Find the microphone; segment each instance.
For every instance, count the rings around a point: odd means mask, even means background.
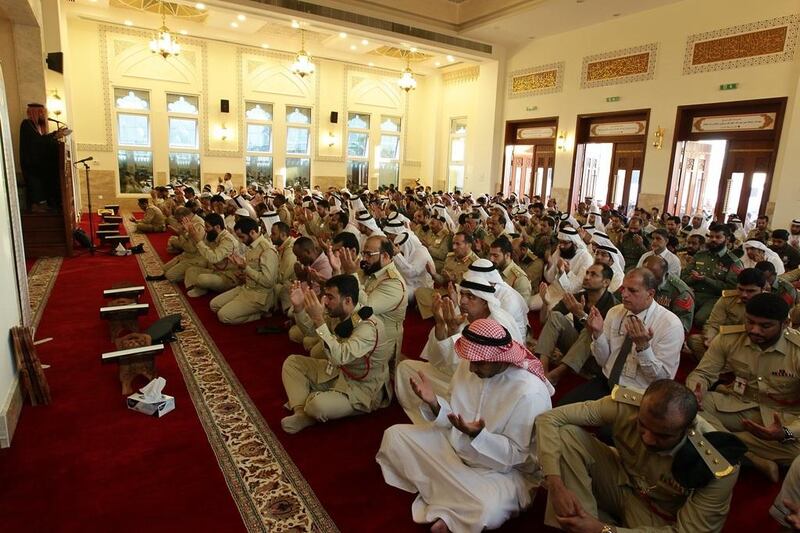
[[[63,122],[59,120],[52,118],[48,117],[48,119],[46,120],[54,122],[58,124],[66,126],[67,125]]]
[[[86,162],[91,161],[93,160],[93,156],[90,156],[75,162],[72,164],[78,164]]]

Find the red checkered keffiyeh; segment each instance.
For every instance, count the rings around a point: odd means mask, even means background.
[[[462,335],[455,343],[455,351],[461,358],[469,361],[506,362],[527,370],[547,383],[548,381],[546,377],[540,360],[522,345],[512,339],[509,331],[496,321],[491,319],[477,319],[462,331]]]

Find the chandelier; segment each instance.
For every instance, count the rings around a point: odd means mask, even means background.
[[[180,54],[180,46],[175,37],[173,37],[166,25],[165,18],[165,14],[163,10],[163,3],[159,3],[159,10],[162,20],[162,24],[156,37],[150,41],[149,45],[151,52],[161,55],[165,59],[171,56],[176,56]]]
[[[315,66],[310,55],[305,51],[304,36],[304,30],[301,29],[301,48],[296,56],[295,61],[292,65],[291,69],[293,73],[303,78],[307,75],[313,74],[315,70]]]
[[[406,54],[406,67],[397,81],[399,87],[406,92],[408,92],[415,89],[417,85],[417,82],[410,68],[410,54]]]

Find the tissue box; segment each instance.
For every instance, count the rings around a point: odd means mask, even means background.
[[[151,416],[157,417],[161,417],[175,409],[175,401],[174,397],[167,395],[161,395],[161,400],[151,403],[146,401],[144,395],[140,393],[134,393],[127,397],[127,405],[129,409]]]

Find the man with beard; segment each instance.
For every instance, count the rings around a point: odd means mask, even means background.
[[[521,237],[517,237],[512,240],[513,256],[515,261],[524,271],[530,281],[532,293],[534,287],[538,287],[541,282],[544,270],[545,263],[544,258],[545,254],[544,250],[538,250],[539,252],[528,243]]]
[[[585,271],[594,261],[591,255],[575,229],[570,226],[565,226],[558,234],[558,248],[551,256],[547,267],[544,273],[544,278],[548,282],[547,295],[543,300],[541,294],[534,294],[529,301],[531,310],[539,310],[544,304],[553,304],[559,300],[564,293],[576,293],[581,290]]]
[[[694,291],[696,304],[694,321],[696,326],[701,327],[706,322],[714,305],[721,295],[723,290],[735,288],[738,275],[743,267],[741,260],[729,251],[726,246],[730,231],[725,224],[714,224],[709,229],[705,251],[698,251],[688,262],[682,273],[681,279]]]
[[[796,249],[800,250],[800,218],[792,220],[790,227],[790,234],[787,242],[791,246]]]
[[[448,399],[451,379],[458,365],[459,359],[454,347],[455,343],[462,335],[463,329],[476,320],[483,318],[490,318],[498,322],[509,331],[514,341],[525,344],[525,332],[520,332],[513,317],[503,309],[496,295],[496,290],[490,283],[461,280],[458,293],[453,286],[448,296],[442,297],[438,293],[434,295],[433,308],[435,321],[421,354],[421,360],[405,359],[398,364],[395,379],[395,387],[398,401],[410,419],[415,423],[423,423],[424,419],[420,413],[421,401],[410,386],[410,378],[421,372],[427,376],[435,393],[442,398]]]
[[[783,229],[779,229],[772,232],[772,244],[771,249],[778,254],[784,265],[784,270],[788,272],[800,266],[800,250],[789,244],[789,240],[790,236],[788,231]]]
[[[211,213],[205,217],[205,237],[190,223],[184,220],[184,226],[190,238],[195,241],[198,253],[205,259],[208,267],[192,266],[185,271],[184,282],[189,297],[199,297],[204,295],[210,290],[217,292],[224,292],[234,287],[237,283],[235,272],[238,267],[229,259],[238,247],[238,240],[225,229],[224,221],[219,214]]]
[[[391,401],[390,386],[390,362],[393,355],[393,348],[386,338],[381,319],[375,316],[370,308],[360,303],[358,280],[352,276],[339,274],[326,281],[323,292],[323,304],[311,288],[301,288],[297,282],[291,292],[294,315],[304,328],[315,331],[321,340],[324,348],[320,358],[292,354],[283,363],[282,378],[288,399],[287,403],[293,414],[282,419],[281,426],[288,434],[296,433],[313,424],[369,412],[388,405]]]
[[[627,231],[623,234],[617,247],[621,252],[625,260],[626,272],[636,267],[639,263],[640,258],[650,249],[650,244],[641,227],[643,221],[638,217],[632,217],[629,222]],[[666,247],[666,239],[663,246]]]
[[[166,227],[166,218],[160,208],[154,205],[149,205],[149,200],[146,198],[141,198],[137,201],[139,208],[144,212],[142,219],[138,220],[132,216],[129,220],[134,223],[136,231],[140,233],[161,232],[165,231]]]
[[[694,234],[687,237],[685,241],[686,243],[684,250],[678,252],[677,255],[681,262],[681,272],[684,273],[687,266],[696,253],[702,249],[705,245],[706,240],[704,236],[698,234]]]
[[[270,231],[270,238],[278,253],[278,268],[277,279],[274,291],[276,301],[284,313],[287,312],[291,304],[289,296],[289,290],[295,278],[294,265],[297,261],[293,248],[295,240],[291,235],[289,225],[279,221],[272,224]]]
[[[681,384],[669,379],[653,381],[643,395],[640,391],[618,387],[610,395],[596,401],[559,407],[538,416],[535,423],[537,450],[548,491],[545,524],[572,532],[613,533],[617,531],[673,531],[677,533],[718,533],[724,525],[739,472],[738,463],[746,448],[736,437],[715,431],[713,426],[697,415],[698,405],[691,391]],[[586,431],[586,427],[610,427],[615,446],[608,446]],[[603,521],[612,520],[616,526]]]
[[[168,247],[179,254],[164,265],[162,275],[148,276],[147,279],[152,281],[166,279],[174,283],[183,281],[186,271],[193,266],[203,266],[207,264],[205,259],[198,251],[196,243],[185,228],[187,224],[193,226],[201,238],[205,238],[205,224],[202,218],[195,214],[185,207],[178,207],[175,212],[177,225],[173,227],[177,234],[168,240]]]
[[[524,270],[517,265],[513,260],[513,247],[507,236],[502,236],[492,242],[490,248],[489,259],[500,274],[505,282],[519,293],[527,302],[531,295],[531,283]]]
[[[613,212],[611,216],[610,222],[606,229],[605,233],[609,236],[609,238],[616,247],[619,247],[624,233],[625,233],[625,227],[623,223],[623,216],[616,212]]]
[[[750,450],[747,455],[754,465],[773,482],[778,482],[778,464],[788,466],[800,453],[800,444],[795,436],[800,430],[800,333],[790,328],[789,305],[776,294],[764,293],[752,297],[745,306],[745,324],[729,332],[722,333],[713,340],[705,355],[693,372],[687,377],[686,384],[698,396],[705,418],[719,429],[732,432],[744,442]],[[734,379],[730,384],[717,386],[714,392],[708,389],[719,380],[720,373],[733,371]]]
[[[671,216],[667,218],[665,225],[665,229],[667,230],[668,237],[673,237],[677,239],[678,243],[678,248],[684,248],[686,243],[683,236],[680,231],[681,227],[681,222],[679,217],[675,216]]]
[[[480,258],[473,252],[473,236],[464,232],[457,232],[453,239],[453,251],[447,254],[442,270],[428,269],[434,281],[434,289],[423,287],[416,290],[415,297],[420,314],[424,320],[433,317],[432,305],[435,291],[442,295],[447,295],[448,285],[453,282],[458,285],[471,264]]]
[[[327,220],[327,228],[329,232],[329,238],[332,238],[343,232],[348,232],[354,235],[355,237],[360,238],[361,234],[356,226],[351,223],[347,211],[338,210],[329,214]]]
[[[771,232],[768,226],[769,218],[767,215],[761,215],[757,217],[755,227],[747,234],[747,240],[757,240],[765,243],[769,241]]]
[[[271,310],[275,302],[275,288],[278,278],[279,258],[278,253],[271,241],[260,233],[258,222],[248,217],[243,217],[234,225],[234,230],[240,242],[247,247],[244,258],[236,254],[231,255],[230,259],[238,268],[236,275],[240,285],[225,292],[212,299],[210,303],[211,310],[216,313],[219,320],[225,324],[238,324],[258,320],[264,312]]]
[[[22,174],[25,180],[29,204],[33,212],[44,212],[47,208],[56,209],[60,207],[60,187],[58,145],[58,140],[67,134],[67,130],[61,129],[48,133],[47,109],[41,104],[32,103],[27,105],[27,117],[20,125],[20,158]]]
[[[432,232],[432,239],[427,242],[422,241],[423,245],[428,248],[437,270],[441,270],[444,266],[444,262],[451,248],[453,238],[445,223],[445,219],[434,214],[430,219],[430,224]]]

